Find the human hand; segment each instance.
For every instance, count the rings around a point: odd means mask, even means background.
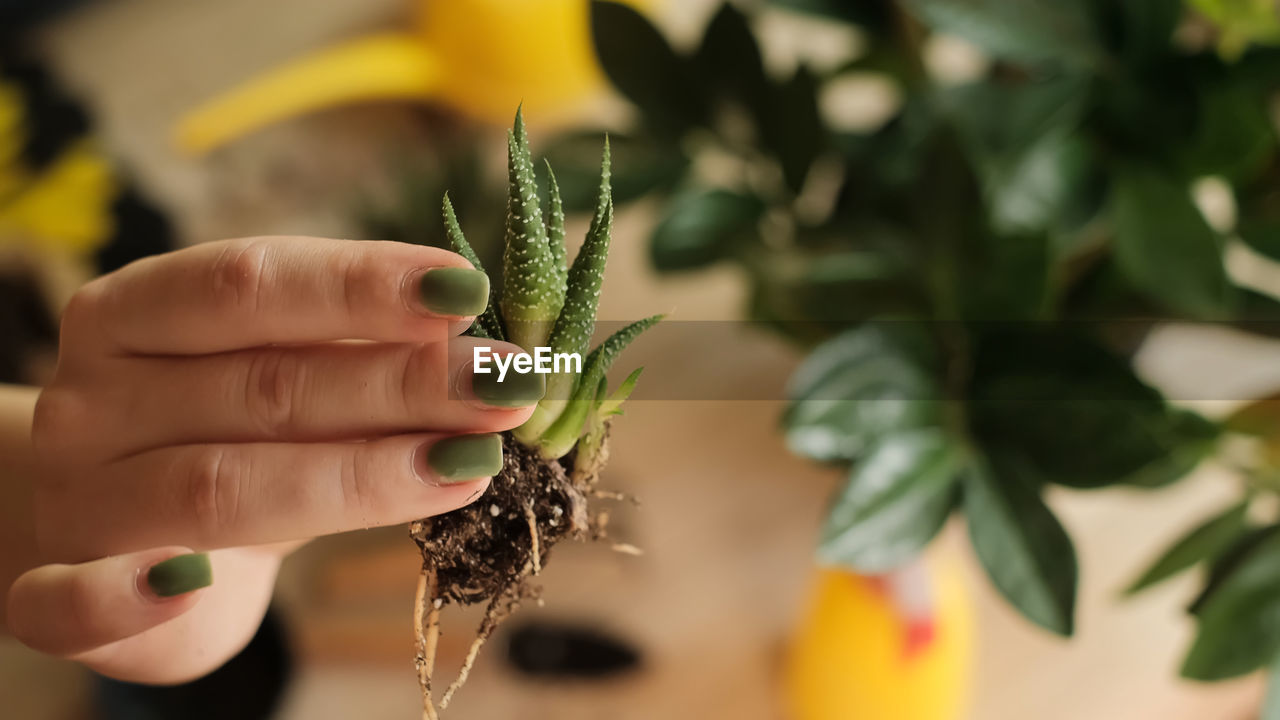
[[[106,675],[135,682],[172,683],[193,679],[218,667],[248,642],[265,611],[280,558],[300,542],[319,535],[405,522],[455,509],[479,497],[502,463],[499,433],[523,423],[544,391],[540,374],[517,375],[496,386],[493,375],[471,376],[472,347],[483,343],[501,353],[519,351],[514,345],[459,336],[488,300],[488,280],[464,259],[445,250],[394,243],[295,238],[257,238],[206,244],[137,262],[84,286],[64,312],[58,369],[37,403],[32,437],[36,461],[35,528],[45,565],[21,576],[8,593],[9,631],[34,648],[76,660]],[[201,554],[209,550],[214,581],[209,587]]]

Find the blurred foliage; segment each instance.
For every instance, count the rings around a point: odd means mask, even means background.
[[[429,117],[425,122],[431,126],[432,142],[416,153],[390,159],[391,192],[365,195],[357,201],[356,218],[367,237],[446,248],[451,247],[438,205],[422,199],[450,196],[457,214],[468,218],[468,237],[483,264],[494,273],[500,273],[505,214],[491,212],[492,208],[506,206],[505,172],[486,161],[484,136],[471,128]],[[600,139],[596,136],[597,172]],[[502,276],[498,274],[492,281],[499,284]]]
[[[1205,458],[1219,454],[1225,438],[1249,435],[1262,450],[1240,466],[1242,498],[1180,540],[1134,583],[1137,590],[1191,568],[1207,570],[1204,590],[1194,609],[1199,633],[1182,670],[1187,677],[1217,680],[1269,665],[1280,648],[1280,517],[1254,498],[1280,493],[1280,399],[1263,400],[1222,425],[1175,406],[1135,374],[1131,356],[1153,324],[1179,320],[1214,321],[1273,335],[1280,311],[1274,298],[1235,285],[1223,261],[1232,242],[1280,259],[1280,149],[1271,112],[1280,83],[1276,6],[1266,0],[1156,0],[1118,3],[1111,0],[776,0],[720,7],[693,48],[674,47],[646,18],[620,4],[596,2],[592,26],[601,63],[615,88],[635,106],[635,122],[613,142],[635,150],[637,162],[615,162],[618,202],[652,193],[668,197],[651,239],[652,260],[659,270],[687,272],[726,262],[744,269],[752,289],[749,313],[812,351],[794,379],[783,431],[796,454],[849,468],[848,484],[835,500],[819,549],[821,560],[865,572],[885,572],[918,554],[954,509],[967,514],[973,546],[996,587],[1028,619],[1060,635],[1072,632],[1079,569],[1070,537],[1042,497],[1048,488],[1160,487],[1179,480]],[[861,53],[832,68],[799,67],[781,75],[766,68],[754,23],[763,11],[802,13],[857,30]],[[869,75],[893,85],[901,99],[885,123],[854,132],[824,117],[824,99],[842,80]],[[962,38],[991,60],[977,76],[959,84],[940,80],[927,59],[934,34]],[[1209,222],[1192,196],[1195,181],[1218,177],[1235,196],[1237,211],[1230,228]],[[552,142],[552,154],[574,155],[577,135]],[[587,195],[565,192],[571,208],[586,209]],[[568,188],[574,162],[555,162]],[[728,170],[705,172],[712,159]]]

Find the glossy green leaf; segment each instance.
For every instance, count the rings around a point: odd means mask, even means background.
[[[1088,142],[1077,134],[1087,102],[1087,78],[1072,75],[1060,75],[1032,82],[1009,83],[981,82],[954,89],[945,95],[949,113],[960,127],[990,204],[991,221],[996,230],[1005,233],[1043,231],[1064,224],[1064,213],[1077,196],[1087,192],[1092,158]]]
[[[751,257],[751,268],[754,277],[752,301],[753,318],[774,323],[778,329],[809,344],[826,339],[850,325],[879,317],[917,317],[927,312],[930,302],[915,265],[893,255],[893,250],[871,247],[866,249],[802,254],[794,250],[779,252],[763,251]]]
[[[1047,135],[1070,133],[1079,128],[1086,107],[1089,84],[1088,76],[1066,73],[1060,73],[1036,79],[1013,82],[989,80],[972,83],[946,91],[942,97],[948,113],[961,126],[980,160],[990,162],[993,156],[1005,154],[1015,156],[1023,154]]]
[[[689,127],[706,120],[706,100],[698,64],[677,54],[662,34],[644,15],[632,8],[619,3],[596,0],[592,4],[592,30],[597,56],[602,67],[614,87],[635,105],[648,119],[652,128],[667,134],[679,134]]]
[[[1267,97],[1245,83],[1214,75],[1202,80],[1198,108],[1198,126],[1188,145],[1179,149],[1179,155],[1190,176],[1220,175],[1232,180],[1250,178],[1273,156],[1276,144],[1276,132],[1270,117]]]
[[[1193,203],[1188,187],[1153,169],[1125,165],[1116,172],[1111,192],[1110,205],[1115,231],[1114,248],[1120,269],[1132,284],[1172,310],[1202,319],[1222,319],[1228,316],[1234,299],[1232,286],[1227,276],[1222,255],[1222,242]]]
[[[912,428],[935,426],[939,421],[942,397],[937,383],[933,341],[921,326],[904,322],[873,322],[851,329],[825,343],[812,352],[791,379],[789,394],[791,402],[782,420],[790,450],[802,456],[821,461],[854,460],[862,455],[884,436]]]
[[[1221,427],[1198,414],[1187,410],[1172,409],[1165,432],[1159,433],[1164,439],[1163,443],[1168,449],[1165,457],[1155,459],[1136,472],[1125,477],[1121,482],[1127,485],[1144,488],[1157,488],[1164,487],[1186,477],[1198,466],[1218,449],[1218,442],[1221,436]]]
[[[1270,662],[1280,650],[1280,536],[1272,535],[1252,548],[1203,603],[1199,610],[1197,636],[1182,666],[1182,673],[1185,677],[1201,680],[1220,680],[1249,673]]]
[[[769,102],[769,81],[766,75],[761,50],[746,15],[731,3],[723,3],[713,16],[706,29],[695,59],[705,74],[709,86],[716,91],[740,102],[753,112],[757,112]]]
[[[1241,240],[1252,249],[1273,260],[1280,260],[1280,221],[1251,217],[1242,219],[1238,230],[1238,234]]]
[[[1126,594],[1134,594],[1173,576],[1220,553],[1247,531],[1246,516],[1248,503],[1238,503],[1204,522],[1179,539],[1149,566],[1126,590]]]
[[[1174,32],[1184,13],[1184,0],[1143,0],[1139,2],[1115,2],[1111,0],[1090,0],[1101,35],[1112,41],[1108,44],[1127,62],[1140,66],[1157,63],[1172,52]]]
[[[717,189],[701,191],[691,191],[675,197],[666,206],[664,216],[654,230],[651,239],[651,257],[656,268],[666,271],[690,269],[704,266],[726,257],[757,233],[756,227],[765,209],[763,202],[755,196]]]
[[[1236,200],[1238,211],[1237,233],[1241,240],[1254,250],[1274,260],[1280,260],[1280,163],[1275,163],[1268,171],[1253,181],[1238,187],[1236,191]]]
[[[1047,235],[1043,233],[1010,235],[976,234],[970,236],[971,243],[954,263],[964,319],[982,322],[1041,319],[1046,311],[1054,259]]]
[[[1092,337],[1064,329],[997,329],[980,336],[974,363],[970,409],[971,427],[983,446],[998,460],[1011,455],[1040,480],[1080,488],[1096,488],[1123,482],[1155,463],[1161,463],[1197,430],[1168,408],[1160,394],[1139,379],[1128,362],[1104,349]]]
[[[1097,64],[1102,57],[1102,50],[1086,6],[1083,2],[1055,0],[906,0],[905,4],[927,25],[936,30],[954,34],[966,39],[998,57],[1033,63],[1063,63],[1086,66]]]
[[[1188,607],[1188,612],[1198,616],[1210,600],[1256,548],[1280,534],[1280,525],[1273,524],[1249,528],[1209,562],[1209,572],[1204,586]]]
[[[852,468],[846,485],[826,518],[818,553],[820,561],[864,573],[876,573],[889,571],[913,559],[940,530],[950,512],[958,485],[963,455],[940,428],[924,428],[885,435]]]
[[[970,538],[976,553],[991,580],[1004,597],[1024,616],[1041,627],[1064,636],[1072,635],[1078,573],[1076,555],[1070,539],[1056,517],[1040,498],[1038,489],[1013,474],[1013,468],[1001,468],[999,474],[976,460],[964,477],[963,504],[968,520]]]
[[[806,67],[801,65],[790,79],[771,86],[768,103],[757,111],[756,121],[760,129],[762,144],[777,157],[782,167],[784,180],[792,191],[798,193],[804,185],[811,167],[826,145],[826,131],[822,121],[818,103],[818,78]]]
[[[649,137],[608,133],[612,157],[612,195],[615,206],[627,203],[654,192],[668,191],[682,179],[688,166],[688,160],[677,145]],[[554,138],[544,149],[545,160],[554,168],[565,210],[569,212],[585,212],[594,209],[599,181],[601,139],[605,134],[601,131],[575,131]]]
[[[999,231],[1012,232],[1035,230],[1051,230],[1064,225],[1064,214],[1072,203],[1089,190],[1088,185],[1093,179],[1090,174],[1092,159],[1088,143],[1078,136],[1049,135],[1020,156],[990,167],[984,181],[990,200],[993,226]]]

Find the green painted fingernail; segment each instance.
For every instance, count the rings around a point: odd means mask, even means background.
[[[478,434],[446,438],[436,442],[429,449],[427,455],[427,463],[435,476],[444,482],[454,482],[497,475],[501,470],[503,465],[502,439],[498,434]]]
[[[472,373],[472,389],[475,396],[487,405],[499,407],[521,407],[535,404],[543,398],[546,392],[546,382],[545,375],[533,372],[520,373],[510,369],[499,382],[500,374],[490,364],[489,373]]]
[[[433,313],[455,316],[468,316],[479,315],[487,308],[489,297],[489,280],[485,273],[472,269],[444,267],[430,269],[423,274],[419,287],[421,300],[424,306]]]
[[[193,553],[174,557],[152,566],[147,572],[146,581],[150,590],[160,597],[170,597],[179,595],[212,585],[212,571],[208,553]]]

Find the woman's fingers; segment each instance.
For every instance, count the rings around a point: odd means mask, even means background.
[[[209,557],[175,546],[105,558],[76,565],[46,565],[27,572],[15,581],[8,594],[8,625],[13,635],[33,649],[60,657],[72,657],[135,636],[187,612],[199,599],[201,589],[212,583]]]
[[[48,550],[73,561],[89,547],[96,553],[127,552],[162,543],[178,542],[200,549],[239,546],[313,537],[357,529],[397,524],[453,510],[478,498],[503,465],[501,437],[495,434],[448,436],[434,435],[398,436],[366,442],[301,444],[257,443],[179,446],[149,451],[106,465],[103,476],[65,488],[50,486],[40,498],[40,512],[59,529],[42,539]]]
[[[166,445],[224,442],[342,440],[429,431],[450,432],[495,432],[513,428],[526,421],[545,390],[544,375],[509,372],[500,384],[496,372],[472,376],[472,363],[476,348],[489,348],[500,355],[520,351],[516,345],[461,336],[444,343],[413,345],[374,343],[332,343],[311,346],[268,348],[188,358],[151,358],[134,361],[124,381],[99,389],[108,396],[87,404],[100,416],[80,418],[86,425],[114,428],[105,451],[119,456]],[[87,426],[83,437],[102,437]]]
[[[261,237],[204,244],[139,261],[87,285],[71,300],[63,320],[64,337],[96,343],[108,353],[149,355],[202,354],[274,344],[316,342],[354,338],[390,342],[434,342],[466,327],[455,320],[480,314],[488,300],[488,279],[459,255],[442,249],[390,242],[337,240],[305,237]]]

